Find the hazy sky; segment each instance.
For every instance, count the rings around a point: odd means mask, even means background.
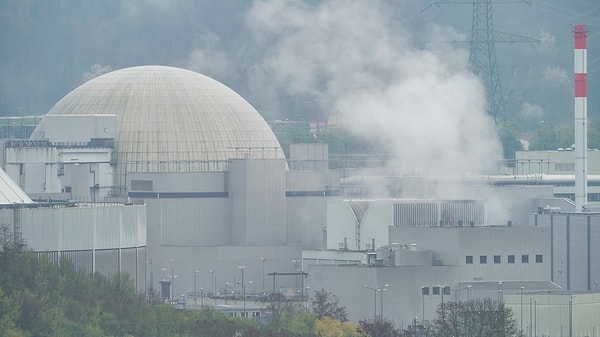
[[[360,107],[351,100],[370,98],[387,110],[400,104],[421,104],[422,109],[438,109],[464,90],[478,90],[469,75],[464,72],[472,14],[472,5],[416,0],[359,1],[207,0],[5,0],[0,3],[0,115],[43,114],[59,99],[84,81],[102,72],[138,65],[151,64],[171,65],[191,69],[213,77],[240,93],[268,119],[283,118],[321,118],[328,113]],[[600,3],[594,0],[532,0],[530,4],[494,4],[494,23],[497,30],[541,39],[543,43],[498,43],[496,47],[509,120],[529,128],[543,121],[569,121],[572,115],[572,77],[573,61],[571,24],[586,23],[591,25],[588,59],[590,117],[599,117],[600,34],[594,30],[600,26]],[[396,102],[408,90],[416,91],[413,102]],[[461,111],[461,105],[473,103],[465,100],[453,107]],[[417,70],[428,75],[419,78]],[[427,96],[420,88],[429,88]]]

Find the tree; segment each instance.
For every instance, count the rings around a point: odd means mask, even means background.
[[[267,336],[312,336],[314,331],[315,321],[315,317],[304,309],[304,307],[300,302],[287,301],[281,298],[277,298],[269,304],[268,308],[271,313],[271,320],[266,332]]]
[[[349,322],[342,322],[336,319],[328,317],[324,317],[324,318],[317,320],[315,326],[315,334],[319,337],[359,337],[358,327],[355,323]]]
[[[347,321],[347,313],[345,307],[339,306],[339,302],[337,296],[331,293],[326,291],[324,288],[320,290],[315,292],[313,298],[311,302],[314,315],[319,319],[323,319],[325,317],[329,317],[343,322]]]
[[[488,298],[480,300],[472,300],[465,302],[448,302],[440,305],[437,310],[437,316],[433,322],[435,332],[435,336],[442,337],[458,336],[481,337],[505,337],[520,336],[520,332],[517,327],[517,323],[512,314],[512,311],[503,304]]]
[[[502,144],[503,150],[503,155],[504,159],[515,159],[515,152],[518,151],[523,150],[523,147],[517,136],[517,130],[513,127],[506,125],[498,130],[499,137]]]
[[[403,334],[399,330],[395,328],[392,322],[384,318],[379,318],[375,319],[368,319],[359,321],[359,331],[363,336],[368,337],[399,337]]]

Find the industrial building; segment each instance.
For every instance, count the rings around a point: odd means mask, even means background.
[[[337,193],[335,180],[322,164],[301,170],[289,171],[285,156],[271,129],[255,109],[240,96],[219,82],[192,71],[164,66],[143,66],[114,71],[85,83],[68,94],[49,111],[27,140],[5,141],[3,166],[11,178],[36,200],[140,203],[146,205],[146,271],[149,287],[159,289],[159,281],[171,282],[170,291],[174,297],[187,294],[198,284],[214,293],[226,290],[228,284],[236,285],[244,271],[248,280],[263,280],[266,272],[296,271],[291,261],[300,258],[302,247],[322,249],[326,198]],[[296,157],[305,161],[327,163],[323,144],[291,146],[291,161]]]
[[[33,250],[59,252],[86,268],[109,274],[120,270],[135,274],[139,289],[160,290],[165,298],[193,297],[218,295],[245,292],[262,293],[290,291],[310,296],[311,291],[325,289],[336,294],[354,320],[365,318],[377,311],[399,324],[407,325],[416,317],[430,319],[443,298],[496,297],[501,291],[514,291],[524,287],[533,291],[553,291],[559,289],[588,290],[596,276],[598,262],[588,255],[586,282],[581,281],[579,259],[578,240],[596,236],[572,235],[568,225],[581,220],[565,220],[554,214],[558,206],[563,211],[575,205],[564,198],[555,199],[557,185],[521,183],[522,176],[450,177],[463,188],[456,199],[436,199],[429,194],[442,179],[400,176],[391,169],[329,169],[329,156],[326,144],[290,144],[287,159],[274,134],[258,112],[238,94],[213,79],[188,70],[161,66],[142,66],[113,71],[86,82],[61,99],[39,123],[29,138],[4,140],[2,167],[34,205],[79,205],[75,208],[51,206],[52,211],[6,219]],[[47,218],[50,212],[56,224],[44,228],[36,217]],[[567,278],[559,270],[566,260],[573,269]],[[56,242],[45,247],[41,237],[56,237]],[[599,217],[588,214],[591,225]],[[379,302],[367,307],[373,297]],[[589,243],[588,253],[595,252]]]

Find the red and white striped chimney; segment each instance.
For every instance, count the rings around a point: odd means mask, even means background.
[[[574,35],[574,114],[575,136],[575,200],[576,212],[587,212],[587,42],[588,32],[586,24],[576,24],[573,29]]]

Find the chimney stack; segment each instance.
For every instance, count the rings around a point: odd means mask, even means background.
[[[573,29],[574,37],[574,114],[575,136],[575,200],[576,212],[587,212],[587,42],[588,32],[586,24],[576,24]]]

